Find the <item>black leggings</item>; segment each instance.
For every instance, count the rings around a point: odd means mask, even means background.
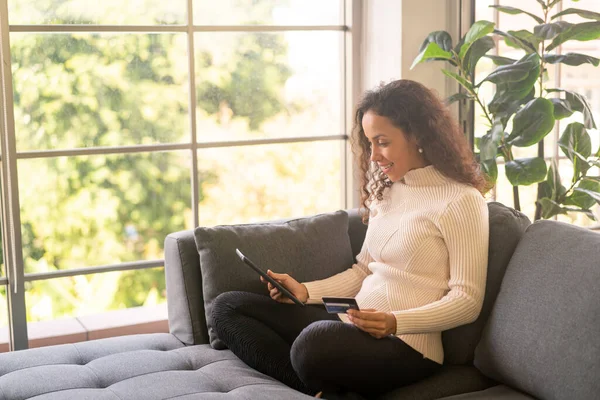
[[[425,358],[421,354],[393,335],[380,339],[375,338],[352,325],[340,321],[336,314],[330,314],[321,306],[299,306],[279,303],[266,296],[245,292],[226,292],[216,298],[213,308],[213,325],[219,337],[231,351],[249,366],[278,380],[295,389],[308,394],[346,390],[367,395],[377,395],[424,378],[434,373],[441,366],[437,363]]]

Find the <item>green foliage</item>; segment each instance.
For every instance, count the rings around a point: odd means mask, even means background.
[[[600,38],[600,13],[570,8],[551,16],[551,11],[560,1],[537,0],[542,11],[538,14],[524,11],[518,8],[499,5],[490,6],[501,12],[514,15],[526,14],[537,23],[533,30],[521,29],[504,32],[494,28],[493,22],[477,20],[451,51],[452,43],[447,33],[438,31],[429,35],[412,66],[425,61],[440,60],[455,66],[457,70],[441,69],[444,74],[459,83],[462,90],[449,98],[448,102],[460,100],[479,103],[489,124],[489,129],[476,143],[479,151],[476,156],[491,182],[495,182],[498,174],[496,157],[504,157],[506,177],[514,187],[538,183],[538,194],[536,218],[546,218],[569,212],[581,212],[594,220],[594,215],[590,210],[600,199],[599,177],[586,176],[593,166],[600,166],[600,148],[593,149],[587,129],[595,129],[596,125],[589,104],[583,95],[559,88],[549,88],[545,79],[546,64],[560,64],[573,67],[586,64],[598,67],[600,59],[579,53],[551,54],[552,50],[571,40],[586,41]],[[573,165],[573,177],[568,188],[563,185],[554,165],[547,167],[544,157],[514,158],[513,147],[538,147],[546,135],[554,129],[556,121],[569,117],[575,113],[582,115],[584,123],[571,123],[565,128],[558,144]],[[525,52],[519,60],[486,53],[494,47],[494,36],[509,46]],[[490,74],[478,83],[474,81],[475,68],[482,57],[490,58],[497,66]],[[495,93],[491,101],[485,105],[480,95],[482,85],[495,85]],[[580,23],[553,21],[560,16],[574,14],[593,21]],[[514,192],[516,208],[520,204],[517,188]]]
[[[509,144],[519,147],[527,147],[538,143],[553,129],[555,121],[553,104],[547,99],[543,98],[534,98],[516,113],[513,120],[513,129],[507,140]]]
[[[199,58],[203,64],[199,65],[202,78],[206,77],[209,79],[201,79],[197,91],[198,105],[211,114],[215,114],[224,103],[231,108],[235,116],[248,118],[250,130],[257,130],[264,121],[278,114],[285,109],[280,94],[280,89],[291,75],[291,71],[286,62],[287,46],[282,36],[265,33],[254,33],[238,36],[235,46],[237,50],[229,62],[234,68],[230,71],[223,71],[221,67],[213,64],[212,55],[207,52],[201,53]],[[210,75],[219,77],[211,80]]]
[[[188,70],[185,35],[177,34],[14,34],[11,38],[17,147],[18,151],[161,143],[176,143],[189,139]],[[19,165],[23,252],[26,273],[162,258],[164,238],[171,232],[189,228],[191,189],[189,152],[169,151],[163,152],[47,158],[20,161]],[[232,50],[233,57],[223,65],[213,66],[210,51],[197,54],[199,78],[197,87],[198,105],[210,115],[218,115],[224,102],[233,112],[233,117],[256,131],[266,120],[287,111],[280,92],[292,72],[287,63],[287,45],[282,35],[257,33],[239,35]],[[148,304],[165,300],[165,277],[162,268],[73,277],[27,284],[28,319],[32,320]],[[199,200],[204,201],[204,188],[221,180],[218,168],[211,167],[199,170]],[[52,314],[31,311],[42,307],[50,297]],[[90,291],[102,294],[102,298],[90,298]]]
[[[537,157],[525,158],[513,160],[506,163],[506,174],[509,181],[514,186],[524,185],[524,186],[543,181],[546,177],[547,169],[545,161],[541,158]]]

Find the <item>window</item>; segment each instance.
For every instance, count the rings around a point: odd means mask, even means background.
[[[22,240],[22,261],[16,267],[24,274],[25,293],[9,294],[24,303],[29,324],[126,308],[165,303],[163,243],[166,234],[200,225],[226,224],[307,215],[346,207],[347,104],[354,104],[346,87],[346,60],[350,59],[346,36],[351,33],[345,21],[347,1],[287,0],[174,0],[170,1],[146,0],[136,2],[76,0],[7,0],[8,16],[1,29],[10,39],[12,93],[7,93],[15,117],[7,132],[14,140],[14,155],[1,159],[18,169],[16,194],[9,195],[19,206],[20,221],[13,234]],[[0,274],[0,307],[7,308],[6,278]],[[9,321],[0,313],[0,326],[5,327]]]
[[[592,65],[570,66],[562,64],[546,64],[548,86],[572,90],[585,95],[591,107],[595,120],[600,122],[600,75]],[[497,28],[503,31],[525,29],[532,31],[537,22],[525,14],[513,15],[498,12],[488,6],[497,4],[514,7],[539,15],[541,7],[536,1],[525,2],[514,0],[477,0],[476,5],[476,20],[484,19],[495,22]],[[572,122],[584,122],[581,113],[574,113],[571,117],[560,120],[555,129],[544,138],[544,155],[547,161],[553,160],[558,162],[560,174],[563,182],[567,187],[572,178],[572,164],[558,147],[558,139],[567,125]],[[512,187],[506,178],[502,159],[499,158],[497,187],[494,193],[497,200],[509,206],[513,205]],[[562,45],[560,49],[561,53],[573,52],[582,53],[595,57],[600,57],[600,40],[592,41],[570,41]],[[533,220],[535,212],[535,201],[537,193],[537,185],[519,186],[521,210]],[[570,213],[566,215],[559,215],[556,219],[586,227],[597,224],[581,213]],[[523,51],[508,47],[501,39],[495,48],[488,53],[516,59],[523,55]],[[577,3],[563,2],[557,6],[565,9],[571,7],[600,12],[600,3],[594,0],[582,0]],[[475,134],[480,137],[485,133],[487,124],[480,107],[475,107]],[[479,82],[495,68],[490,59],[483,58],[476,72],[476,80]],[[512,148],[516,157],[537,157],[537,145],[527,148]],[[481,91],[484,101],[489,102],[493,96],[493,84],[484,84]],[[600,130],[588,130],[592,140],[592,148],[597,149],[600,139]],[[560,17],[567,22],[579,22],[590,21],[573,14]],[[597,205],[594,212],[600,219],[600,211]],[[592,170],[588,175],[600,175]],[[556,8],[552,15],[562,9]]]

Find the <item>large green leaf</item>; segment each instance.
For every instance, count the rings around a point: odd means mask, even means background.
[[[576,53],[567,53],[560,55],[550,55],[548,54],[544,55],[544,60],[547,62],[552,64],[561,63],[572,66],[578,66],[582,64],[587,63],[591,64],[597,67],[600,63],[600,59],[588,55]]]
[[[547,172],[547,167],[543,158],[537,157],[531,158],[522,158],[506,162],[505,169],[508,180],[514,186],[525,186],[540,182],[545,180]]]
[[[587,41],[594,40],[600,38],[600,21],[595,21],[593,22],[587,22],[573,25],[555,37],[551,44],[546,48],[547,52],[552,50],[568,40]]]
[[[557,21],[551,23],[541,24],[534,27],[534,35],[542,40],[548,40],[552,39],[557,35],[572,26],[574,24],[564,21]]]
[[[544,98],[535,98],[529,102],[520,110],[516,113],[513,122],[513,129],[507,140],[511,144],[518,147],[526,147],[537,143],[547,135],[552,129],[555,123],[553,103],[549,100]]]
[[[574,111],[570,106],[569,102],[563,99],[557,98],[553,98],[549,100],[553,103],[554,109],[554,115],[555,119],[559,120],[568,117],[572,115]]]
[[[549,196],[551,199],[555,200],[564,195],[567,191],[566,187],[562,184],[560,175],[553,162],[548,169],[548,173],[546,178],[546,182],[551,192]]]
[[[525,14],[531,17],[539,23],[541,24],[544,23],[544,20],[538,16],[535,15],[529,12],[517,8],[506,6],[492,5],[488,7],[490,7],[495,8],[502,12],[514,15],[521,14]]]
[[[464,64],[466,68],[469,73],[474,73],[477,62],[481,59],[482,56],[495,47],[495,43],[492,37],[484,36],[473,43],[471,47],[468,51],[465,57]]]
[[[522,40],[519,38],[509,33],[498,30],[494,30],[493,33],[504,37],[504,40],[507,45],[511,47],[518,48],[524,50],[528,53],[536,52],[537,50],[532,44]]]
[[[449,33],[445,31],[434,31],[429,34],[419,48],[419,52],[423,51],[428,47],[429,43],[436,43],[443,50],[449,52],[452,50],[452,39]]]
[[[593,20],[600,21],[600,13],[598,13],[586,10],[572,8],[568,8],[568,9],[562,11],[551,17],[551,19],[553,19],[566,15],[576,14],[584,18]]]
[[[517,60],[506,57],[494,55],[485,55],[485,57],[491,59],[494,63],[496,65],[500,66],[512,64],[516,62],[517,62]]]
[[[459,55],[460,59],[464,59],[467,52],[474,42],[483,37],[494,31],[494,23],[488,21],[482,20],[476,22],[472,25],[467,33],[464,38],[464,42],[460,49]]]
[[[484,161],[480,161],[480,164],[483,171],[487,176],[489,181],[493,184],[497,181],[498,173],[497,163],[495,158],[493,159],[486,160]]]
[[[549,186],[547,179],[546,181],[540,182],[538,185],[538,192],[539,198],[546,197],[548,198],[552,198],[552,191],[550,185]]]
[[[506,85],[497,85],[495,96],[489,104],[488,109],[493,115],[500,118],[505,126],[514,113],[518,111],[522,106],[535,98],[535,89],[532,84],[529,93],[525,93],[526,87],[521,87],[516,84],[508,84]]]
[[[588,195],[592,198],[593,198],[596,203],[600,204],[600,193],[594,191],[581,188],[574,188],[574,192],[575,191],[587,194]]]
[[[504,128],[502,123],[500,119],[496,119],[491,129],[480,139],[479,143],[480,157],[481,161],[485,161],[496,158],[498,146],[502,140],[504,136]]]
[[[495,115],[501,115],[505,123],[511,115],[519,109],[521,105],[526,103],[535,97],[535,92],[534,86],[540,74],[540,57],[535,53],[531,53],[520,59],[516,64],[521,64],[530,68],[527,76],[524,80],[515,82],[501,82],[496,85],[496,91],[493,99],[488,105],[489,111]],[[498,68],[506,68],[507,66]]]
[[[493,71],[476,86],[478,86],[485,81],[489,81],[498,84],[504,84],[528,81],[531,77],[530,75],[532,71],[535,71],[537,66],[537,71],[536,80],[539,73],[540,57],[536,54],[530,54],[515,63],[498,67]]]
[[[557,4],[561,1],[563,0],[553,0],[548,4],[548,8],[552,8],[553,6]],[[578,0],[571,0],[575,2],[580,1]]]
[[[548,6],[545,1],[546,0],[537,0],[537,2],[541,5],[544,10],[548,8]]]
[[[467,93],[460,92],[455,94],[448,97],[445,102],[449,105],[449,104],[453,104],[455,102],[465,100],[469,100],[473,99],[473,96]]]
[[[593,180],[582,179],[571,195],[567,198],[568,200],[568,204],[574,205],[580,207],[584,209],[589,209],[594,206],[596,202],[595,198],[591,195],[590,196],[589,192],[597,193],[600,197],[600,183]]]
[[[410,68],[411,70],[418,64],[422,62],[438,60],[452,60],[452,55],[450,52],[443,50],[436,42],[430,42],[423,51],[420,52],[414,60]]]
[[[542,198],[537,201],[540,204],[542,212],[542,218],[547,219],[551,218],[556,215],[561,214],[566,214],[567,212],[559,204],[552,200],[548,198]]]
[[[582,113],[584,118],[584,124],[586,128],[591,129],[596,129],[596,126],[591,109],[587,101],[583,96],[578,93],[562,89],[546,89],[546,91],[550,93],[554,92],[565,93],[565,100],[568,102],[571,109]]]
[[[518,38],[524,43],[529,44],[531,48],[537,50],[541,41],[537,36],[530,32],[526,30],[522,29],[517,31],[509,30],[507,33],[512,36],[505,39],[505,41],[509,46],[514,47],[518,47],[514,41],[514,38]]]
[[[575,122],[568,125],[563,132],[559,140],[558,144],[563,152],[572,162],[574,166],[574,175],[577,177],[586,172],[591,167],[587,160],[591,155],[592,151],[592,146],[590,137],[584,126],[580,122]]]
[[[442,73],[454,79],[462,85],[469,93],[473,92],[473,86],[468,80],[461,76],[451,71],[444,69],[442,69]]]

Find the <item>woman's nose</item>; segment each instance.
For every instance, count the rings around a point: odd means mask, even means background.
[[[370,160],[374,162],[378,160],[379,158],[379,154],[373,149],[371,149],[371,151]]]

